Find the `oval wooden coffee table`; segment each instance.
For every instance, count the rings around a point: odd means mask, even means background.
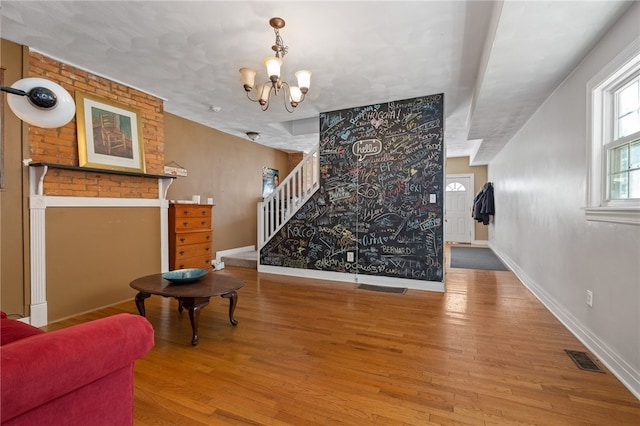
[[[233,316],[237,301],[237,290],[244,286],[244,282],[238,279],[210,272],[204,277],[195,283],[177,284],[163,278],[161,273],[141,277],[131,282],[130,287],[139,291],[135,298],[135,302],[140,315],[145,316],[144,300],[152,295],[159,295],[165,297],[172,297],[178,300],[180,313],[185,307],[188,311],[193,334],[191,342],[193,346],[198,345],[198,329],[200,310],[209,304],[210,297],[219,296],[229,299],[229,320],[234,327],[237,323]]]

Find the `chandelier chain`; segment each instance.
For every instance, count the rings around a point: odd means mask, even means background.
[[[279,29],[274,27],[274,31],[276,36],[275,44],[272,48],[276,53],[276,57],[281,58],[283,58],[288,52],[288,46],[285,46],[283,40],[280,35],[279,33]]]

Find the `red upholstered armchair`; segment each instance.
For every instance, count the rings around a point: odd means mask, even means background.
[[[0,334],[0,421],[3,425],[133,425],[133,384],[134,362],[145,355],[154,345],[154,333],[151,324],[142,316],[130,314],[119,314],[113,316],[50,332],[46,332],[2,315]]]

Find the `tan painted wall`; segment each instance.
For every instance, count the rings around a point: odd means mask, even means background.
[[[133,302],[136,292],[127,285],[136,278],[161,271],[160,256],[160,210],[156,208],[75,208],[46,208],[46,266],[48,317],[50,322],[130,299],[132,303],[132,312],[136,312]]]
[[[213,210],[213,248],[214,252],[257,244],[257,204],[262,198],[262,168],[267,167],[277,169],[284,175],[288,169],[288,155],[284,152],[267,147],[181,118],[165,112],[165,163],[174,161],[188,170],[188,177],[178,177],[169,188],[167,198],[171,200],[190,200],[193,195],[201,195],[201,202],[206,202],[207,198],[213,198],[215,206]]]
[[[474,196],[479,192],[483,185],[487,182],[488,176],[487,166],[469,166],[469,157],[458,157],[454,158],[446,158],[446,174],[474,174]],[[475,234],[474,239],[480,241],[488,241],[488,226],[478,222],[474,222],[474,230]]]

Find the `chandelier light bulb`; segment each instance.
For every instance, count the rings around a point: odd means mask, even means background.
[[[291,86],[290,89],[290,95],[292,103],[295,102],[296,104],[300,102],[301,102],[303,95],[300,88],[296,86]]]
[[[256,86],[256,90],[258,94],[258,102],[263,106],[268,104],[270,92],[271,91],[271,87],[268,83],[266,84],[259,84]]]
[[[310,81],[312,73],[311,71],[305,70],[300,70],[295,73],[298,83],[298,85],[303,94],[306,94],[310,86]]]
[[[267,69],[267,74],[269,78],[273,83],[277,82],[280,77],[280,70],[283,62],[280,58],[274,57],[265,58],[264,63]]]
[[[241,74],[241,78],[245,91],[250,92],[254,85],[255,81],[255,77],[257,73],[255,69],[249,68],[242,68],[239,70]]]

